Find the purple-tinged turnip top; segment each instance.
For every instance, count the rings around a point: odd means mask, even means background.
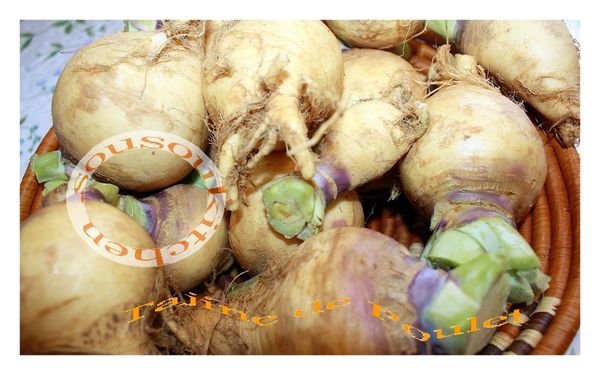
[[[188,179],[196,185],[178,184],[141,199],[128,195],[120,195],[118,187],[112,184],[102,183],[90,178],[83,192],[83,199],[87,201],[99,200],[112,204],[131,217],[147,231],[158,246],[168,246],[186,237],[202,221],[207,205],[207,192],[205,187],[200,186],[200,179]],[[226,216],[219,224],[214,236],[196,253],[178,262],[166,266],[172,283],[178,290],[188,290],[217,273],[232,260],[228,249],[227,220]],[[44,207],[52,205],[65,200],[67,181],[74,168],[70,162],[62,158],[59,150],[37,156],[32,162],[32,167],[40,183],[44,182]]]
[[[298,238],[287,238],[271,226],[263,198],[264,194],[269,194],[268,190],[264,190],[265,186],[283,176],[289,175],[294,169],[294,163],[282,151],[275,151],[264,158],[249,175],[247,180],[249,186],[241,196],[242,203],[239,208],[231,214],[229,235],[231,244],[235,257],[242,267],[255,273],[259,273],[278,263],[281,257],[287,253],[296,251],[302,240]],[[354,191],[342,193],[325,208],[321,217],[315,218],[324,230],[331,228],[345,226],[364,226],[364,217],[362,207],[357,195]],[[294,225],[294,221],[298,222],[300,232],[315,210],[304,212],[307,216],[292,221],[285,212],[277,212],[277,202],[270,202],[271,218],[280,215],[289,219],[287,224],[288,230]],[[314,197],[312,189],[308,189],[305,196],[296,192],[287,197],[289,204],[294,204],[292,200],[301,198],[310,199]],[[293,179],[289,181],[301,185],[296,189],[302,189],[307,183],[301,179]],[[286,192],[291,192],[293,188],[287,188]],[[309,203],[305,207],[314,208]],[[279,188],[286,184],[278,184]],[[319,203],[320,199],[313,202]]]
[[[504,263],[491,254],[486,253],[448,273],[434,269],[410,255],[403,246],[385,235],[365,228],[344,227],[327,230],[312,237],[295,251],[283,255],[278,263],[259,275],[230,291],[224,301],[212,301],[209,311],[203,301],[195,307],[177,307],[176,334],[186,339],[192,352],[216,354],[425,354],[435,352],[454,354],[474,354],[485,345],[493,333],[493,329],[481,329],[475,332],[468,332],[471,317],[483,320],[502,314],[509,288]],[[418,330],[441,329],[444,336],[452,336],[456,326],[462,330],[453,337],[439,338],[433,333],[421,342]],[[239,311],[259,317],[259,324],[242,315]],[[217,313],[227,305],[227,316]],[[309,301],[320,300],[319,308]]]
[[[310,181],[305,181],[296,176],[287,176],[273,182],[264,188],[264,202],[272,227],[287,238],[295,237],[305,239],[318,232],[321,225],[320,221],[325,207],[343,191],[352,190],[384,174],[393,167],[406,152],[412,143],[424,133],[428,122],[427,107],[425,103],[425,86],[412,66],[400,57],[389,52],[365,49],[355,49],[344,52],[345,74],[342,101],[348,105],[342,116],[331,123],[326,133],[316,148],[319,153],[319,160],[316,164],[315,172]]]
[[[449,270],[473,260],[485,253],[493,254],[505,262],[512,284],[509,302],[532,302],[535,293],[543,292],[548,286],[548,277],[539,272],[539,260],[527,242],[520,235],[514,226],[529,212],[543,186],[546,175],[546,160],[543,146],[533,125],[523,110],[486,81],[483,71],[471,56],[449,54],[449,46],[441,46],[429,76],[439,89],[426,100],[429,110],[429,126],[425,134],[415,142],[400,165],[400,175],[403,192],[417,210],[431,219],[431,228],[434,232],[421,256],[436,267]],[[531,283],[530,289],[524,288],[524,279]]]

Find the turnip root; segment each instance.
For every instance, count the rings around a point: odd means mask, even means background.
[[[155,280],[155,269],[128,266],[116,263],[92,251],[75,231],[68,216],[65,202],[41,209],[22,223],[20,234],[21,249],[20,262],[20,333],[22,354],[46,353],[97,354],[138,354],[155,352],[141,325],[129,325],[124,309],[150,300]],[[85,204],[93,224],[105,235],[123,244],[134,247],[150,248],[154,246],[154,242],[145,230],[132,219],[114,207],[105,203],[90,201]]]
[[[560,139],[567,147],[577,143],[579,139],[580,113],[580,68],[578,50],[568,29],[562,20],[513,20],[509,21],[491,20],[473,20],[471,21],[431,21],[427,24],[434,31],[447,37],[456,44],[461,52],[475,57],[481,65],[487,69],[507,88],[529,103],[546,118],[552,122],[552,128],[556,127]]]
[[[421,20],[327,20],[325,22],[332,32],[348,46],[353,47],[387,49],[395,47],[405,42],[424,29],[425,22]]]
[[[133,218],[146,229],[158,246],[167,246],[175,243],[187,236],[203,219],[204,214],[207,210],[207,192],[205,187],[180,184],[172,186],[148,197],[141,199],[128,195],[119,195],[119,190],[117,186],[96,181],[92,177],[83,191],[85,201],[96,200],[113,204]],[[217,230],[202,248],[192,255],[173,264],[166,265],[172,285],[179,290],[188,290],[211,277],[233,261],[228,250],[227,219],[223,218],[218,225]],[[62,158],[60,150],[40,155],[33,159],[31,165],[39,183],[44,183],[44,191],[43,206],[45,207],[65,200],[67,181],[73,170],[72,164]]]
[[[217,166],[224,177],[224,183],[227,188],[227,208],[233,211],[239,207],[239,189],[244,186],[242,177],[277,146],[278,141],[285,143],[289,155],[295,162],[304,178],[309,180],[314,174],[314,155],[311,151],[308,138],[309,131],[332,115],[337,107],[344,77],[342,54],[336,39],[321,21],[245,21],[219,22],[216,28],[209,22],[207,27],[210,31],[206,51],[203,75],[205,103],[213,125],[214,141],[218,148]]]
[[[542,188],[546,177],[546,160],[543,146],[532,123],[522,109],[487,83],[482,70],[471,56],[449,54],[449,46],[441,46],[432,69],[432,78],[442,85],[437,92],[427,99],[429,111],[429,127],[426,133],[415,142],[399,167],[403,191],[414,207],[431,220],[431,229],[436,230],[421,256],[437,267],[449,269],[475,258],[485,252],[493,253],[506,261],[511,271],[522,272],[532,284],[526,299],[510,302],[531,302],[534,291],[541,292],[547,288],[547,278],[538,271],[539,259],[514,227],[529,211]]]
[[[318,146],[320,157],[318,172],[328,173],[327,169],[335,169],[348,175],[349,188],[352,189],[384,174],[403,156],[412,142],[424,133],[427,125],[427,111],[424,103],[425,95],[425,86],[421,81],[420,76],[408,62],[390,52],[364,49],[354,49],[344,53],[346,75],[342,100],[351,104],[340,120],[333,124]],[[322,182],[318,184],[323,190],[344,191],[343,182],[337,181],[334,175],[328,175],[336,184],[325,189]]]
[[[486,254],[448,274],[433,269],[409,254],[403,246],[385,235],[364,228],[342,227],[322,232],[302,244],[298,250],[280,258],[279,264],[230,291],[223,301],[198,297],[194,304],[176,306],[175,317],[164,315],[175,333],[194,353],[225,354],[406,354],[429,353],[474,354],[483,347],[493,333],[492,328],[470,332],[470,318],[475,317],[480,321],[500,315],[503,311],[509,287],[502,263],[491,254]],[[440,329],[441,337],[433,333],[428,339],[416,329],[427,330]],[[460,333],[451,337],[454,328]]]
[[[166,23],[164,28],[155,32],[138,32],[118,33],[99,39],[79,50],[66,66],[58,81],[52,103],[53,123],[57,136],[66,155],[77,162],[93,147],[109,137],[128,131],[147,129],[163,131],[182,137],[202,148],[206,147],[208,140],[207,116],[202,93],[202,49],[201,26],[194,23],[186,24],[180,23]],[[96,174],[109,182],[130,190],[146,192],[172,185],[188,174],[191,168],[187,162],[167,152],[150,150],[132,150],[115,156],[101,165]],[[114,153],[125,151],[128,146],[123,142]]]
[[[242,196],[242,203],[238,210],[234,211],[231,215],[229,236],[234,255],[241,266],[255,273],[262,272],[272,265],[278,263],[282,254],[296,251],[302,240],[295,238],[288,239],[270,227],[263,202],[263,187],[274,179],[290,174],[294,171],[294,163],[282,152],[276,151],[265,157],[248,177],[249,188],[245,190]],[[362,227],[364,223],[364,217],[361,203],[356,193],[352,191],[342,193],[328,205],[322,218],[322,229],[326,230],[330,228],[345,226],[357,226]],[[304,226],[303,219],[300,225]]]
[[[427,109],[424,103],[426,86],[411,65],[398,56],[386,51],[361,49],[344,52],[345,74],[342,102],[350,104],[340,118],[332,122],[317,148],[320,157],[311,183],[315,186],[305,185],[314,191],[311,196],[305,189],[295,190],[297,194],[307,195],[308,199],[293,195],[290,189],[301,184],[295,176],[285,177],[265,187],[264,204],[268,211],[271,225],[287,238],[296,237],[304,239],[318,231],[324,207],[342,192],[353,189],[386,173],[406,153],[412,142],[423,134],[427,126]],[[298,225],[297,217],[307,217],[306,225]],[[314,210],[307,206],[320,199]]]
[[[159,246],[165,246],[173,244],[187,236],[194,228],[200,224],[207,209],[207,191],[197,186],[179,184],[161,191],[149,197],[138,200],[130,196],[122,196],[118,206],[132,216],[146,228]],[[165,265],[172,284],[179,290],[187,290],[212,277],[226,266],[231,264],[232,260],[228,249],[227,218],[223,217],[216,231],[207,243],[193,254],[186,258],[172,264]]]

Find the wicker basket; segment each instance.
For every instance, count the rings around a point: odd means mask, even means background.
[[[555,138],[540,132],[540,136],[544,142],[548,165],[548,174],[544,189],[537,202],[528,216],[521,224],[519,230],[535,250],[541,261],[542,270],[551,276],[550,288],[541,299],[528,306],[521,306],[522,321],[528,321],[520,326],[507,324],[500,327],[488,345],[482,350],[481,354],[564,354],[579,328],[580,316],[580,249],[579,196],[580,192],[579,169],[579,155],[574,148],[564,149]],[[396,207],[387,207],[368,221],[367,226],[395,238],[406,237],[406,219]],[[29,167],[22,180],[20,188],[20,220],[22,221],[41,207],[43,189],[37,182],[34,174]],[[414,53],[409,61],[419,70],[426,73],[436,50],[421,40],[412,40],[411,46]],[[51,128],[38,147],[36,154],[57,150],[59,145],[55,132]],[[429,43],[435,42],[431,35],[420,36]]]

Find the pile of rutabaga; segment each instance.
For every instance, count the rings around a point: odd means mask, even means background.
[[[536,128],[516,98],[528,103],[567,147],[579,142],[579,53],[565,25],[559,21],[178,21],[152,22],[146,31],[129,31],[104,37],[80,49],[63,70],[54,93],[51,118],[62,149],[32,158],[31,166],[44,189],[44,207],[21,224],[21,353],[74,353],[351,354],[477,353],[489,340],[494,329],[467,332],[473,317],[484,320],[506,314],[507,303],[530,303],[548,288],[549,277],[541,272],[537,256],[515,228],[533,206],[546,178],[546,158]],[[204,150],[218,167],[225,187],[227,212],[213,237],[202,249],[180,262],[162,267],[145,268],[121,265],[92,252],[72,228],[64,200],[67,183],[74,166],[89,150],[109,137],[133,130],[158,130],[180,136]],[[104,234],[132,247],[150,248],[174,243],[199,224],[208,202],[202,178],[184,161],[164,150],[138,149],[120,153],[103,163],[86,186],[85,200],[91,220]],[[430,221],[431,237],[420,254],[410,254],[403,244],[364,227],[367,183],[384,175],[391,176],[415,210]],[[452,44],[439,47],[427,77],[393,51],[406,51],[410,39],[418,37],[427,27]],[[234,267],[244,271],[244,283],[216,286],[219,278]]]

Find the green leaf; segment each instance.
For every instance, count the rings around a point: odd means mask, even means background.
[[[61,21],[57,21],[53,22],[52,26],[57,27],[61,27],[69,23],[69,21],[65,20],[59,20]]]
[[[63,45],[59,43],[55,42],[50,44],[50,45],[56,49],[62,49],[63,47]]]
[[[94,36],[93,26],[89,26],[84,29],[84,30],[89,37]]]
[[[72,32],[73,28],[73,24],[71,23],[70,23],[66,25],[64,30],[66,34],[70,34]]]
[[[60,50],[56,50],[52,52],[45,58],[45,60],[43,61],[45,61],[55,56],[59,51]]]
[[[27,115],[26,115],[22,117],[21,117],[20,121],[20,125],[21,125],[26,121],[27,117]]]
[[[26,48],[29,46],[33,39],[32,37],[28,38],[21,44],[20,50],[21,52]]]
[[[24,32],[19,34],[21,35],[19,36],[26,38],[33,38],[34,34],[29,32]]]
[[[84,24],[87,22],[84,20],[76,20],[76,23],[80,24]]]

